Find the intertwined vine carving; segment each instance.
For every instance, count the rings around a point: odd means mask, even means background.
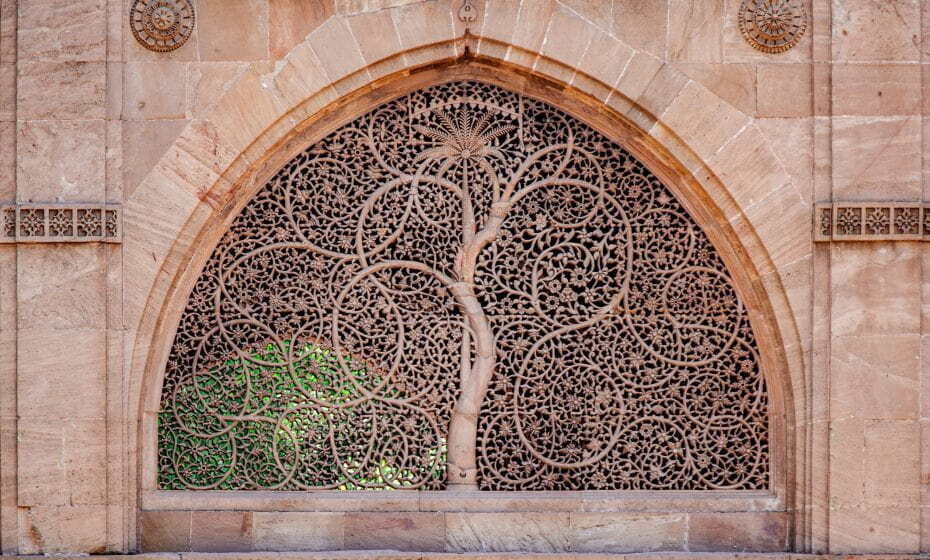
[[[188,299],[167,364],[159,423],[159,480],[164,489],[236,489],[477,488],[491,490],[644,489],[767,489],[769,462],[767,395],[748,315],[719,256],[693,219],[653,174],[616,143],[547,103],[480,82],[453,82],[418,91],[387,103],[337,130],[293,159],[247,204],[213,252]]]

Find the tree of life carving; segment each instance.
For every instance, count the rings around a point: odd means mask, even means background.
[[[768,400],[757,348],[747,314],[718,255],[699,227],[657,178],[620,146],[567,114],[543,102],[487,84],[469,81],[443,84],[408,94],[348,123],[294,158],[247,204],[213,252],[190,295],[167,363],[159,421],[159,486],[168,489],[444,489],[523,490],[666,489],[763,489],[769,486]]]

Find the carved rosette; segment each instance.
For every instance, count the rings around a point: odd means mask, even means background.
[[[419,90],[382,105],[337,129],[286,164],[241,211],[213,252],[190,294],[167,363],[159,417],[158,482],[163,489],[418,489],[469,488],[488,490],[767,489],[770,481],[768,394],[748,313],[713,245],[678,200],[639,160],[597,131],[547,103],[484,83],[465,80]]]
[[[130,11],[130,26],[133,34],[137,41],[147,49],[158,52],[165,52],[172,51],[182,46],[191,36],[195,22],[195,12],[190,0],[133,0]]]
[[[739,28],[746,41],[755,49],[768,53],[780,53],[791,49],[801,39],[807,28],[807,15],[803,0],[743,0],[739,8],[738,19]]]

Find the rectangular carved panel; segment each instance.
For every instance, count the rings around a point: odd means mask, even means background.
[[[122,235],[121,216],[121,207],[115,204],[55,204],[22,203],[18,204],[0,206],[0,243],[98,242],[119,243]]]
[[[836,202],[816,204],[814,218],[814,240],[819,242],[854,241],[911,241],[930,240],[930,205],[917,202]]]

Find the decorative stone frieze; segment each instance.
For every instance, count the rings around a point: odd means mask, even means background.
[[[739,10],[738,21],[740,30],[747,42],[755,49],[768,53],[780,53],[791,49],[802,38],[807,26],[807,15],[802,0],[743,0]]]
[[[181,47],[191,36],[195,22],[195,12],[190,0],[134,0],[130,12],[130,26],[133,34],[137,41],[147,49],[158,52],[169,52]]]
[[[0,243],[26,242],[30,243],[97,242],[119,243],[122,237],[121,212],[119,205],[111,204],[43,204],[24,203],[20,204],[0,206]]]
[[[930,205],[914,202],[835,202],[817,204],[815,211],[815,241],[825,242],[836,241],[907,241],[930,240]]]

